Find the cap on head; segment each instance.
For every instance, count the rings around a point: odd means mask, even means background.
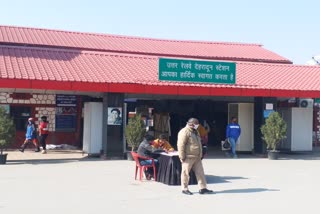
[[[190,125],[195,124],[199,124],[199,122],[197,118],[190,118],[187,123]]]
[[[33,121],[33,118],[31,117],[27,119],[29,120],[27,121]]]

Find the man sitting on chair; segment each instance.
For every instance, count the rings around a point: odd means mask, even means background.
[[[148,157],[152,158],[151,153],[158,149],[152,147],[152,146],[154,139],[154,137],[150,135],[145,135],[144,139],[140,144],[138,148],[137,152],[139,156]],[[153,177],[153,169],[151,168],[147,168],[149,169],[145,171],[146,178],[149,180]],[[152,160],[142,160],[140,163],[141,165],[145,165],[153,163],[152,162]],[[154,159],[157,168],[157,166],[158,160],[156,159]]]

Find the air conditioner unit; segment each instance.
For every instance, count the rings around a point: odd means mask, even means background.
[[[306,108],[311,108],[313,107],[313,103],[314,103],[313,99],[299,99],[299,107]]]

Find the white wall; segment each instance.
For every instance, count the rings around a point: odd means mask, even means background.
[[[101,149],[102,149],[102,123],[103,119],[102,116],[103,104],[98,102],[88,102],[84,104],[84,123],[83,144],[83,151],[88,154],[99,154]]]
[[[291,150],[294,151],[312,151],[312,135],[313,113],[313,108],[292,108],[292,123],[291,146]]]
[[[253,110],[254,112],[254,107],[253,103],[240,103],[239,106],[239,113],[238,118],[241,129],[241,134],[237,147],[237,151],[250,151],[250,153],[253,149],[253,136],[254,128],[253,130],[254,122],[254,117]]]
[[[313,108],[293,107],[295,108],[280,108],[279,111],[287,124],[287,138],[283,139],[281,146],[281,149],[292,151],[312,151],[312,147],[313,113]]]

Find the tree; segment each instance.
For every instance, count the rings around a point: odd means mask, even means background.
[[[267,145],[267,149],[274,151],[276,151],[282,139],[286,138],[286,133],[287,127],[286,123],[283,119],[278,112],[272,112],[266,120],[264,125],[261,127],[262,139],[264,140]]]
[[[13,120],[9,115],[4,108],[0,106],[0,153],[2,156],[4,148],[6,147],[12,142],[16,132],[15,125]]]
[[[145,125],[142,119],[140,114],[136,114],[135,116],[129,119],[128,124],[126,127],[125,132],[126,141],[130,148],[131,146],[132,150],[133,151],[135,151],[137,149],[139,145],[142,141],[146,133],[146,130]]]

